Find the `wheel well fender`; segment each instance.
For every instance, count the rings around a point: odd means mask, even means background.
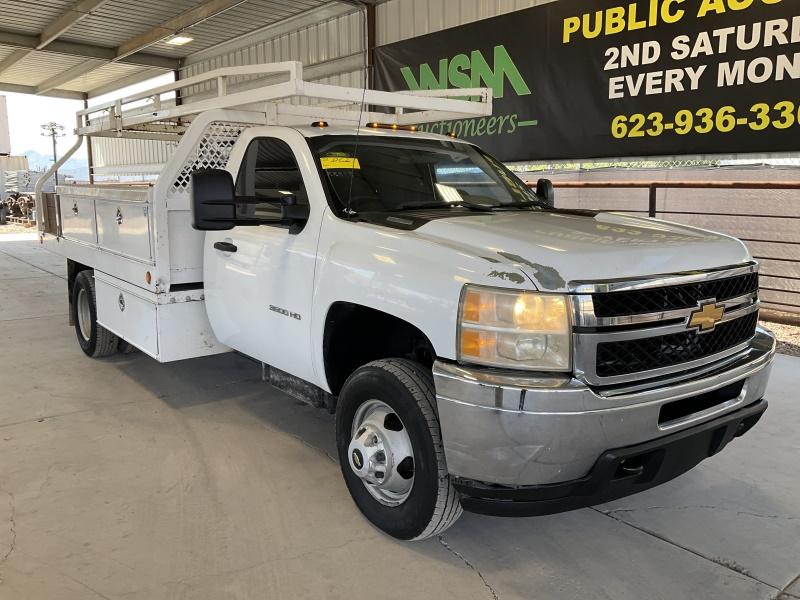
[[[436,352],[428,337],[416,326],[400,318],[373,308],[350,302],[333,302],[326,315],[323,339],[323,358],[326,378],[332,394],[338,395],[347,378],[361,366],[375,360],[389,358],[408,358],[431,368],[436,357]]]

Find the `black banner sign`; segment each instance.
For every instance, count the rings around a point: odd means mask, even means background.
[[[454,134],[475,141],[504,161],[688,154],[800,151],[800,2],[794,0],[559,0],[547,4],[380,47],[376,51],[376,88],[390,90],[492,87],[495,100],[493,116],[423,125],[422,130]]]

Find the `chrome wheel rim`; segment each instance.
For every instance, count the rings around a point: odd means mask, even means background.
[[[380,400],[369,400],[360,406],[354,416],[348,453],[348,462],[352,470],[360,479],[371,495],[379,502],[387,506],[398,506],[404,503],[410,495],[414,481],[414,468],[413,447],[405,425],[393,409]]]
[[[91,314],[88,294],[85,289],[80,289],[78,293],[76,310],[79,329],[80,332],[85,341],[89,341],[91,337]]]

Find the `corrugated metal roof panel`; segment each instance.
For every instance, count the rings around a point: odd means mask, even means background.
[[[197,6],[197,0],[171,0],[167,2],[160,0],[112,0],[72,27],[61,39],[111,47],[115,47]]]
[[[377,27],[377,44],[383,45],[507,13],[551,2],[555,0],[390,0],[378,6],[376,11]]]
[[[150,51],[169,56],[186,56],[208,48],[315,8],[326,3],[326,0],[294,0],[290,1],[268,0],[250,0],[246,3],[230,9],[224,13],[187,29],[186,34],[193,37],[194,41],[182,48],[159,42],[151,47]]]
[[[2,73],[2,81],[6,83],[31,86],[35,86],[85,61],[86,59],[45,52],[32,52]]]
[[[150,165],[160,165],[166,162],[174,151],[177,144],[173,142],[146,140],[142,140],[107,138],[94,138],[92,142],[93,146],[93,155],[95,167],[99,170],[108,170],[118,166],[124,168],[113,171],[117,174],[124,172],[125,167],[131,170],[127,172],[137,172],[140,167]]]
[[[352,12],[305,28],[271,38],[267,38],[256,43],[193,64],[181,70],[183,78],[203,73],[221,67],[294,60],[300,61],[307,66],[328,61],[363,51],[364,47],[363,18],[359,12]],[[184,92],[184,100],[190,101],[191,96],[206,93],[212,88],[211,84],[204,86],[198,86]],[[235,85],[253,78],[231,78],[230,85]],[[349,80],[357,76],[359,81],[363,79],[359,73],[344,76]]]
[[[1,61],[15,52],[15,49],[10,47],[0,46],[0,61]]]
[[[97,88],[142,71],[142,67],[120,63],[109,63],[78,77],[63,85],[59,88],[68,90],[79,91],[92,90]]]
[[[110,48],[119,46],[202,4],[208,0],[110,0],[76,23],[60,36],[60,40]],[[146,52],[174,58],[184,57],[286,19],[330,3],[330,0],[248,0],[183,31],[195,40],[186,46],[174,46],[159,42],[146,48]],[[74,0],[0,0],[0,29],[31,35],[36,35],[74,6]],[[86,59],[44,52],[34,52],[0,74],[0,83],[35,86],[81,63]],[[84,92],[150,68],[116,64],[101,67],[62,85],[60,89]],[[0,47],[0,60],[16,50],[10,47]],[[268,53],[294,54],[292,50],[283,48]],[[268,52],[264,50],[259,61],[263,61]],[[295,49],[297,40],[289,40]],[[322,44],[323,50],[330,45]]]
[[[19,0],[0,0],[0,13],[2,17],[0,24],[3,29],[26,34],[38,34],[50,23],[66,11],[72,5],[72,0],[39,0],[23,2]]]
[[[138,2],[127,0],[113,0],[71,28],[61,39],[115,47],[151,29],[161,25],[170,19],[198,6],[197,0],[171,0],[168,4],[158,0],[142,0]],[[327,0],[250,0],[183,30],[194,39],[192,43],[181,47],[158,43],[148,48],[148,51],[167,56],[182,57],[270,24],[322,5]]]

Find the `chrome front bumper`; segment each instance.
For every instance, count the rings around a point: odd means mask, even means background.
[[[727,360],[716,371],[707,369],[695,378],[645,389],[617,390],[612,394],[599,393],[574,378],[567,376],[534,377],[484,369],[470,369],[437,360],[434,366],[438,410],[448,470],[454,476],[480,482],[514,486],[550,484],[573,480],[585,476],[604,451],[654,440],[709,421],[747,406],[764,397],[775,349],[774,336],[760,327],[748,348]],[[716,390],[745,379],[741,393],[735,398],[675,420],[658,424],[662,405]]]

